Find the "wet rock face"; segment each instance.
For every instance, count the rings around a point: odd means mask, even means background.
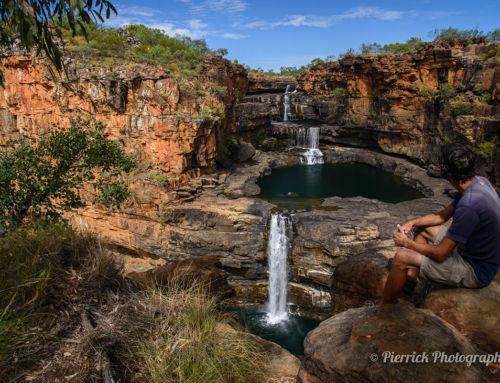
[[[297,381],[302,383],[335,382],[404,382],[425,380],[431,382],[486,382],[485,376],[479,364],[474,364],[469,367],[464,363],[443,363],[439,358],[435,363],[433,353],[437,350],[446,355],[473,355],[478,352],[469,341],[455,329],[437,316],[416,308],[409,304],[385,305],[377,314],[373,307],[352,309],[336,315],[324,321],[314,330],[309,333],[304,341],[305,355]],[[422,359],[423,363],[403,362],[391,362],[390,355],[414,355],[427,355],[428,360]]]

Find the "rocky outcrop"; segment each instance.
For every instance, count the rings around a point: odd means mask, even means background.
[[[199,74],[191,80],[178,80],[163,68],[134,63],[129,65],[119,64],[110,68],[96,62],[77,59],[68,61],[69,76],[55,81],[50,75],[45,59],[31,56],[11,56],[1,59],[2,69],[5,78],[5,88],[0,95],[0,145],[4,145],[10,140],[15,140],[28,134],[42,135],[53,125],[68,126],[70,120],[78,116],[90,117],[105,124],[109,137],[119,140],[126,151],[135,154],[145,172],[155,170],[172,183],[181,182],[210,169],[219,155],[219,143],[236,132],[236,111],[234,107],[235,100],[247,91],[247,79],[245,70],[240,66],[219,57],[207,57]],[[238,135],[242,137],[249,136],[255,133],[239,126]]]
[[[337,266],[330,280],[331,286],[330,290],[333,304],[332,310],[334,314],[339,313],[352,308],[359,307],[371,304],[377,304],[381,298],[388,275],[388,270],[387,266],[388,258],[381,254],[374,252],[369,252],[350,257],[348,260]]]
[[[374,55],[346,57],[339,61],[323,63],[314,66],[305,74],[298,77],[298,88],[306,93],[300,100],[296,100],[297,107],[304,110],[303,115],[328,123],[332,128],[325,130],[322,140],[338,143],[360,144],[377,147],[388,153],[403,155],[423,163],[437,162],[439,146],[446,137],[465,136],[474,146],[489,141],[499,144],[497,129],[500,98],[498,57],[500,53],[499,44],[477,44],[467,45],[465,41],[443,42],[430,43],[420,48],[412,55]],[[495,154],[495,164],[499,161]]]
[[[493,354],[500,349],[500,315],[499,311],[500,303],[500,274],[498,274],[491,284],[484,288],[480,289],[441,289],[431,292],[424,301],[423,308],[428,309],[456,328],[465,335],[486,352]]]
[[[284,93],[288,84],[293,88],[290,90],[294,90],[297,84],[296,78],[292,76],[285,76],[277,75],[273,76],[264,74],[256,73],[248,73],[248,94],[263,93],[270,93],[275,92],[280,93]]]
[[[414,381],[443,382],[488,382],[488,376],[479,362],[473,363],[469,366],[463,362],[446,362],[440,355],[453,356],[457,355],[472,356],[478,352],[469,341],[454,328],[437,316],[423,310],[417,309],[408,304],[386,305],[377,313],[373,307],[368,307],[349,310],[325,320],[314,330],[309,333],[304,341],[305,355],[297,381],[302,383],[339,382],[403,382]],[[422,359],[412,359],[418,356]]]

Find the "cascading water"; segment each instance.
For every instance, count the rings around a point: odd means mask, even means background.
[[[285,121],[289,121],[290,105],[290,99],[289,95],[290,91],[290,85],[287,85],[285,92],[284,99],[284,113],[283,120]]]
[[[271,219],[270,232],[268,244],[268,259],[269,275],[268,292],[267,315],[267,323],[270,325],[275,325],[287,319],[288,318],[287,305],[288,275],[287,256],[289,245],[288,233],[291,231],[291,223],[289,218],[279,213],[273,213]]]
[[[313,127],[309,128],[298,128],[296,131],[297,139],[296,137],[297,146],[307,149],[303,154],[305,164],[307,165],[320,164],[324,163],[323,157],[323,153],[319,149],[319,139],[320,127]]]

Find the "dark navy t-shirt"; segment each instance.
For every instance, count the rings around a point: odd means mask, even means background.
[[[452,203],[455,208],[452,224],[445,236],[458,243],[458,252],[465,260],[471,264],[481,286],[487,286],[495,276],[500,266],[500,198],[488,180],[484,177],[476,176],[474,180],[466,189],[463,194],[457,193]]]

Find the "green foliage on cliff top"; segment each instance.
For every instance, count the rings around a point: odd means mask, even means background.
[[[490,41],[496,42],[500,42],[500,29],[496,29],[492,31],[486,32],[481,31],[476,27],[472,29],[460,29],[456,28],[449,26],[451,27],[439,29],[437,28],[430,32],[429,34],[433,37],[435,41],[443,40],[464,39],[470,39],[479,38],[483,37]]]
[[[89,24],[87,27],[88,41],[81,36],[74,36],[67,31],[64,37],[69,42],[68,46],[74,52],[80,53],[86,57],[105,58],[110,57],[119,62],[125,63],[130,62],[145,63],[162,66],[177,77],[190,79],[199,72],[200,66],[207,55],[222,55],[228,51],[224,49],[211,50],[204,39],[191,39],[190,37],[178,35],[174,36],[169,36],[159,29],[150,28],[141,24],[129,25],[124,30],[100,27],[95,24]]]
[[[24,138],[12,149],[8,149],[0,153],[0,222],[4,229],[11,230],[19,225],[28,217],[35,219],[41,217],[59,220],[63,209],[82,207],[82,202],[79,189],[84,182],[92,183],[95,190],[94,202],[117,208],[128,196],[128,188],[116,180],[116,176],[122,171],[128,171],[135,165],[132,159],[124,154],[117,143],[107,139],[101,123],[91,123],[77,119],[69,129],[57,128],[37,140],[30,137]]]

